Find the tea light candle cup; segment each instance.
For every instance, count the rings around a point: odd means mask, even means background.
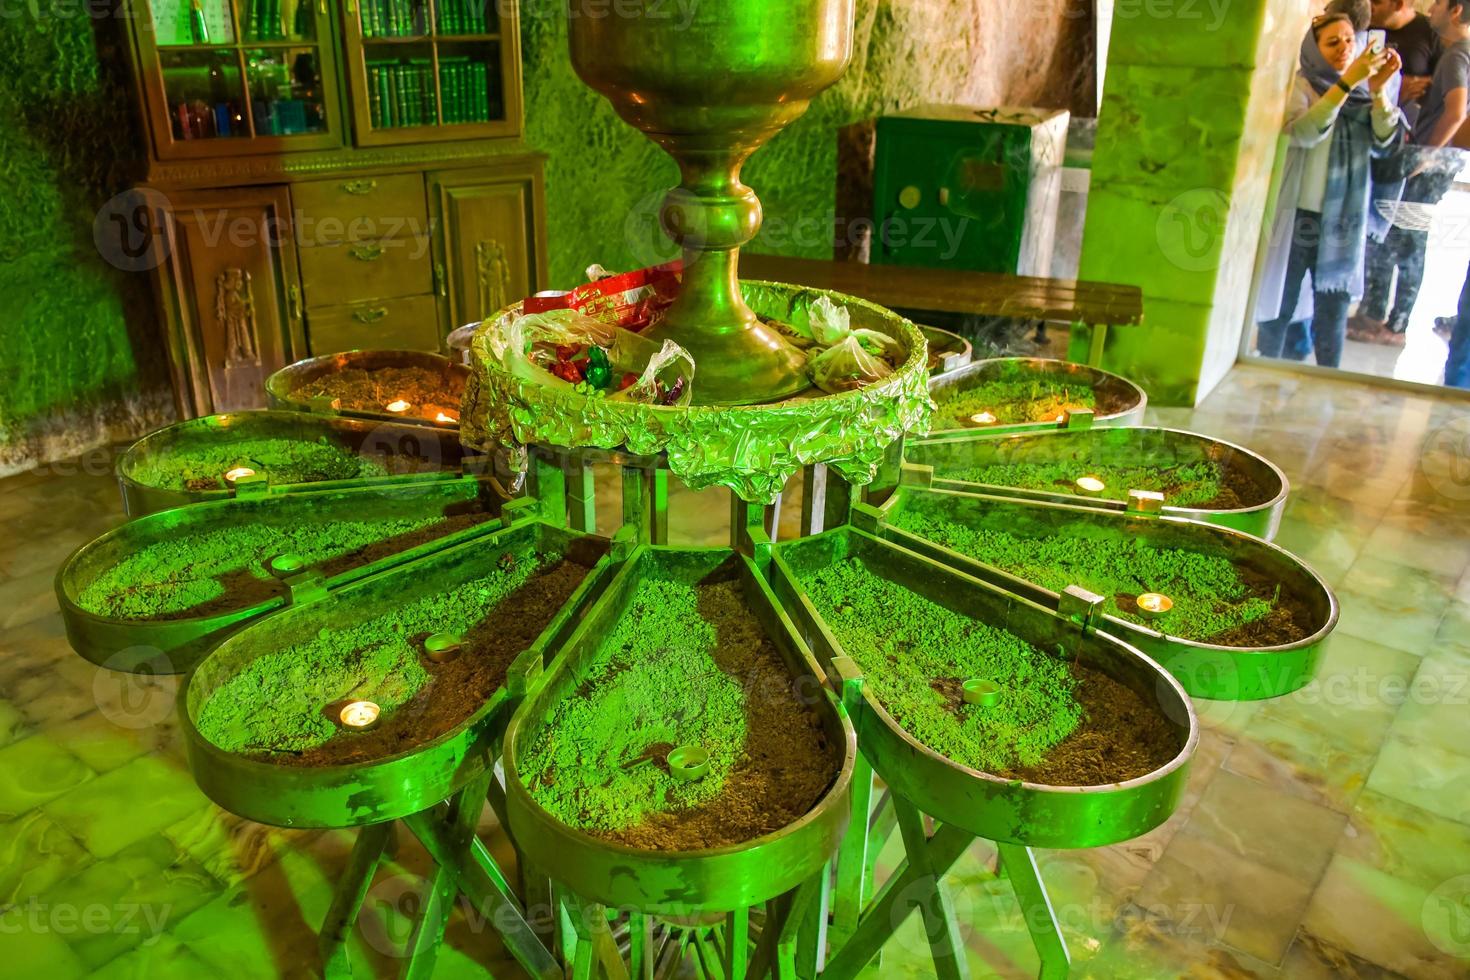
[[[412,404],[404,399],[396,399],[385,404],[385,409],[389,412],[395,414],[404,414],[412,408]]]
[[[985,707],[990,707],[998,704],[1001,698],[1002,690],[1001,686],[992,680],[981,678],[971,678],[962,683],[962,696],[965,703]]]
[[[307,568],[307,561],[302,557],[292,553],[284,553],[271,557],[267,562],[267,569],[274,577],[282,579],[298,574]]]
[[[1099,496],[1106,489],[1106,485],[1101,479],[1094,475],[1085,475],[1075,480],[1075,486],[1078,494],[1091,497]]]
[[[257,470],[249,465],[239,465],[224,471],[223,480],[227,487],[232,488],[236,487],[239,483],[250,480],[258,475]]]
[[[442,632],[429,635],[424,642],[424,648],[427,658],[434,663],[441,664],[451,662],[459,656],[463,643],[463,639],[458,633]]]
[[[678,781],[691,782],[703,778],[710,770],[710,754],[705,748],[693,744],[679,746],[668,752],[667,761],[670,774]]]
[[[990,425],[996,423],[998,420],[996,415],[987,411],[982,411],[971,416],[971,421],[980,425]]]
[[[1141,594],[1135,600],[1139,614],[1146,619],[1155,619],[1164,615],[1171,611],[1173,606],[1172,599],[1164,594],[1150,592]]]
[[[338,719],[343,728],[350,731],[366,731],[376,726],[381,714],[380,706],[374,702],[366,700],[355,700],[349,702],[342,707],[339,713]]]

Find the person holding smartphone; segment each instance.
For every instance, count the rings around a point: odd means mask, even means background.
[[[1302,43],[1299,72],[1289,96],[1285,130],[1289,145],[1256,308],[1258,350],[1265,357],[1283,357],[1287,329],[1302,316],[1303,283],[1311,277],[1312,345],[1318,365],[1336,367],[1340,362],[1349,305],[1362,294],[1364,245],[1371,184],[1370,159],[1390,152],[1403,140],[1404,119],[1393,98],[1400,61],[1395,51],[1361,48],[1350,16],[1339,13],[1319,16]]]

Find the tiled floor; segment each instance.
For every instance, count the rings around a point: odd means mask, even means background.
[[[1074,956],[1074,975],[1089,977],[1470,977],[1470,403],[1434,400],[1258,369],[1241,369],[1196,411],[1154,410],[1150,421],[1193,429],[1248,445],[1278,461],[1294,485],[1278,542],[1312,562],[1339,591],[1342,625],[1315,682],[1299,693],[1268,703],[1197,705],[1206,728],[1184,805],[1164,826],[1136,841],[1095,851],[1041,853],[1040,863]],[[185,768],[172,711],[173,679],[142,680],[95,669],[68,650],[52,591],[52,575],[69,550],[120,521],[115,487],[101,455],[88,465],[0,480],[0,868],[0,975],[8,977],[297,977],[315,970],[314,935],[351,846],[349,833],[282,831],[243,822],[215,808],[196,790]],[[988,849],[978,844],[956,870],[957,904],[975,976],[1031,977],[1037,964],[1008,883],[991,875]],[[379,976],[393,971],[426,857],[404,842],[392,868],[377,879],[354,947]],[[437,975],[520,975],[504,962],[490,933],[457,916]],[[920,925],[911,919],[870,973],[885,976],[930,976]],[[504,854],[504,841],[486,817],[491,848]]]

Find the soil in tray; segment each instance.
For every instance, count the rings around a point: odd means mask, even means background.
[[[1285,644],[1312,635],[1310,610],[1294,596],[1283,596],[1279,585],[1252,569],[1240,568],[1229,559],[1186,549],[1151,547],[1135,539],[1114,535],[1099,536],[1091,526],[1080,525],[1076,534],[1064,533],[1032,539],[1001,531],[976,529],[957,523],[901,510],[893,522],[900,528],[1057,593],[1073,583],[1105,597],[1104,611],[1120,618],[1180,638],[1226,646],[1257,647]],[[1162,593],[1173,600],[1172,611],[1150,621],[1140,614],[1135,599],[1144,592]]]
[[[199,492],[226,488],[223,473],[236,467],[247,466],[266,475],[272,484],[291,484],[367,478],[437,469],[426,460],[416,457],[357,451],[325,439],[305,440],[282,438],[223,439],[219,444],[159,453],[140,461],[130,475],[141,484],[166,490]]]
[[[420,367],[383,367],[370,370],[354,368],[328,374],[300,385],[290,393],[293,400],[305,402],[317,397],[336,399],[340,410],[420,418],[435,421],[441,412],[457,422],[463,393],[460,384],[443,370]],[[398,400],[407,402],[410,407],[402,413],[392,413],[385,406]]]
[[[972,387],[941,389],[934,394],[938,410],[933,424],[936,429],[967,427],[984,428],[972,418],[981,412],[995,416],[995,422],[985,424],[998,425],[1056,421],[1064,411],[1097,408],[1097,396],[1093,387],[1085,383],[1072,383],[1032,372],[1021,373],[1013,369],[1003,373],[1000,379],[983,382]]]
[[[1077,495],[1076,479],[1088,475],[1098,477],[1106,485],[1099,498],[1126,502],[1129,490],[1137,489],[1163,492],[1167,506],[1211,510],[1234,510],[1258,505],[1270,500],[1248,476],[1211,460],[1201,460],[1196,462],[1164,466],[1098,466],[1079,461],[1044,463],[997,463],[979,466],[956,465],[936,468],[936,473],[945,478],[999,486]]]
[[[539,636],[589,572],[585,566],[555,554],[539,554],[529,550],[504,562],[497,572],[445,592],[415,598],[364,621],[322,628],[315,639],[258,657],[210,694],[195,723],[203,736],[222,749],[285,765],[318,766],[368,762],[401,753],[452,730],[484,706],[504,682],[509,664]],[[363,732],[342,732],[333,715],[350,700],[372,700],[383,710],[376,728]],[[426,659],[422,644],[429,635],[445,631],[462,633],[464,640],[459,656],[445,665]]]
[[[1100,785],[1143,776],[1168,763],[1180,750],[1179,737],[1160,712],[1149,707],[1136,692],[1091,667],[1070,662],[1060,648],[1054,656],[999,628],[956,613],[872,572],[861,559],[851,557],[801,580],[804,588],[842,647],[863,672],[865,688],[910,735],[940,754],[960,764],[1001,777],[1055,785]],[[990,679],[1002,688],[999,702],[988,707],[964,703],[961,684],[971,678]]]
[[[249,608],[283,592],[283,588],[267,569],[266,562],[276,555],[291,553],[304,559],[308,567],[329,577],[446,536],[491,519],[491,514],[480,512],[411,520],[337,521],[284,525],[244,523],[218,530],[182,534],[153,543],[121,558],[79,591],[78,606],[90,613],[115,619],[161,621],[209,616]]]
[[[790,671],[745,604],[737,581],[707,581],[695,586],[651,579],[641,584],[614,631],[603,642],[578,692],[558,702],[547,721],[525,742],[519,765],[532,797],[565,824],[605,840],[649,850],[695,850],[741,843],[785,827],[808,812],[829,788],[842,763],[838,747],[828,743],[818,715],[798,696]],[[709,773],[695,782],[679,782],[669,774],[667,756],[674,747],[694,743],[710,751]]]

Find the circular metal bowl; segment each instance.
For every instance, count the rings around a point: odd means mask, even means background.
[[[97,665],[126,672],[181,673],[190,670],[221,640],[247,622],[288,604],[288,589],[262,602],[205,616],[155,620],[113,618],[90,612],[79,606],[78,597],[95,578],[125,556],[151,544],[193,533],[202,533],[247,523],[286,526],[341,520],[401,520],[464,512],[498,513],[501,501],[487,480],[463,479],[436,483],[353,488],[251,498],[225,499],[157,512],[122,525],[75,550],[56,574],[55,590],[69,642],[76,652]],[[328,589],[471,536],[484,534],[495,522],[489,522],[360,567],[346,570],[323,583]]]
[[[1073,383],[1085,383],[1093,388],[1096,395],[1095,424],[1114,426],[1136,425],[1142,421],[1148,398],[1140,387],[1123,377],[1094,367],[1055,359],[1014,357],[979,360],[953,371],[931,377],[930,393],[942,407],[946,393],[959,393],[995,379],[1002,372],[1021,367],[1042,377]],[[978,432],[1000,434],[1056,429],[1060,423],[1053,421],[987,425],[975,424],[943,428],[947,424],[937,411],[931,439],[974,434]]]
[[[725,549],[676,549],[641,546],[570,640],[560,660],[549,669],[541,686],[518,709],[506,733],[504,759],[510,832],[523,856],[583,897],[613,907],[666,915],[685,915],[698,910],[733,910],[755,905],[786,892],[819,873],[837,849],[849,818],[850,786],[856,749],[854,729],[820,685],[818,668],[750,560]],[[575,696],[583,672],[625,609],[640,581],[653,577],[675,578],[691,583],[732,562],[737,563],[747,601],[804,689],[812,691],[829,739],[842,750],[842,765],[828,791],[805,815],[787,827],[741,844],[695,851],[650,851],[609,842],[563,824],[540,806],[526,788],[519,764],[521,745],[561,699]]]
[[[866,689],[856,721],[860,750],[892,791],[932,817],[987,839],[1036,847],[1075,848],[1103,846],[1142,835],[1165,821],[1177,806],[1187,784],[1188,769],[1199,738],[1199,724],[1184,689],[1156,663],[1127,644],[1104,634],[1088,631],[1045,608],[850,526],[776,546],[771,571],[777,595],[818,657],[836,675],[835,658],[846,656],[800,585],[799,575],[849,557],[860,557],[869,570],[962,616],[1006,629],[1041,650],[1059,649],[1137,692],[1176,732],[1178,752],[1167,764],[1146,775],[1122,782],[1089,786],[1058,786],[1002,778],[955,762],[913,738]]]
[[[185,504],[234,497],[239,491],[230,489],[178,490],[144,483],[138,471],[153,458],[202,446],[228,444],[232,439],[279,438],[311,442],[325,439],[353,453],[370,451],[414,458],[425,472],[394,476],[361,478],[294,485],[268,485],[269,492],[302,488],[317,489],[458,478],[468,455],[453,432],[395,422],[377,422],[285,411],[253,411],[200,417],[161,428],[139,439],[118,460],[116,470],[126,512],[130,518]]]
[[[522,523],[489,537],[457,545],[416,561],[363,578],[341,589],[330,602],[289,608],[231,636],[201,662],[179,691],[179,712],[190,769],[202,791],[222,808],[257,822],[286,827],[349,827],[395,819],[423,810],[448,797],[493,763],[514,701],[504,686],[473,714],[450,731],[399,754],[364,763],[308,767],[280,765],[223,750],[206,739],[195,726],[200,710],[212,693],[250,661],[311,638],[334,623],[358,622],[395,604],[447,589],[494,571],[502,557],[533,542],[540,548],[584,551],[595,565],[566,605],[550,615],[548,623],[522,659],[536,665],[555,652],[588,601],[598,595],[611,568],[605,541],[571,534],[540,523]]]
[[[304,386],[332,374],[352,370],[370,371],[389,368],[420,368],[440,374],[447,384],[457,412],[469,373],[465,366],[436,353],[412,350],[355,350],[301,360],[276,371],[266,381],[266,393],[271,408],[360,418],[457,430],[460,422],[440,422],[430,419],[364,408],[343,407],[335,408],[314,406],[311,400],[295,393]]]
[[[1161,513],[1228,527],[1271,540],[1277,531],[1290,487],[1283,472],[1267,459],[1232,443],[1187,431],[1149,427],[1110,427],[1011,434],[1002,438],[978,434],[943,439],[906,441],[904,452],[905,462],[933,468],[933,488],[1087,506],[1121,513],[1127,510],[1127,502],[1083,497],[1073,493],[968,482],[948,475],[959,469],[994,464],[1039,463],[1076,463],[1078,474],[1086,473],[1089,466],[1155,464],[1160,466],[1210,461],[1247,478],[1258,492],[1239,508],[1227,509],[1170,506],[1166,497]]]
[[[1176,518],[1112,513],[1092,508],[965,493],[904,487],[883,506],[877,532],[886,539],[1054,609],[1061,598],[1055,592],[887,523],[905,508],[979,529],[993,529],[1024,537],[1124,537],[1150,546],[1178,548],[1227,557],[1238,566],[1251,568],[1280,583],[1283,594],[1294,596],[1311,615],[1311,632],[1291,643],[1267,647],[1226,646],[1181,638],[1104,613],[1100,627],[1153,657],[1178,679],[1191,696],[1230,701],[1275,697],[1297,690],[1311,679],[1323,650],[1339,618],[1339,603],[1329,586],[1310,566],[1276,545],[1233,529]]]
[[[928,342],[931,375],[945,374],[971,364],[973,357],[973,347],[970,341],[956,333],[925,324],[915,324]]]

